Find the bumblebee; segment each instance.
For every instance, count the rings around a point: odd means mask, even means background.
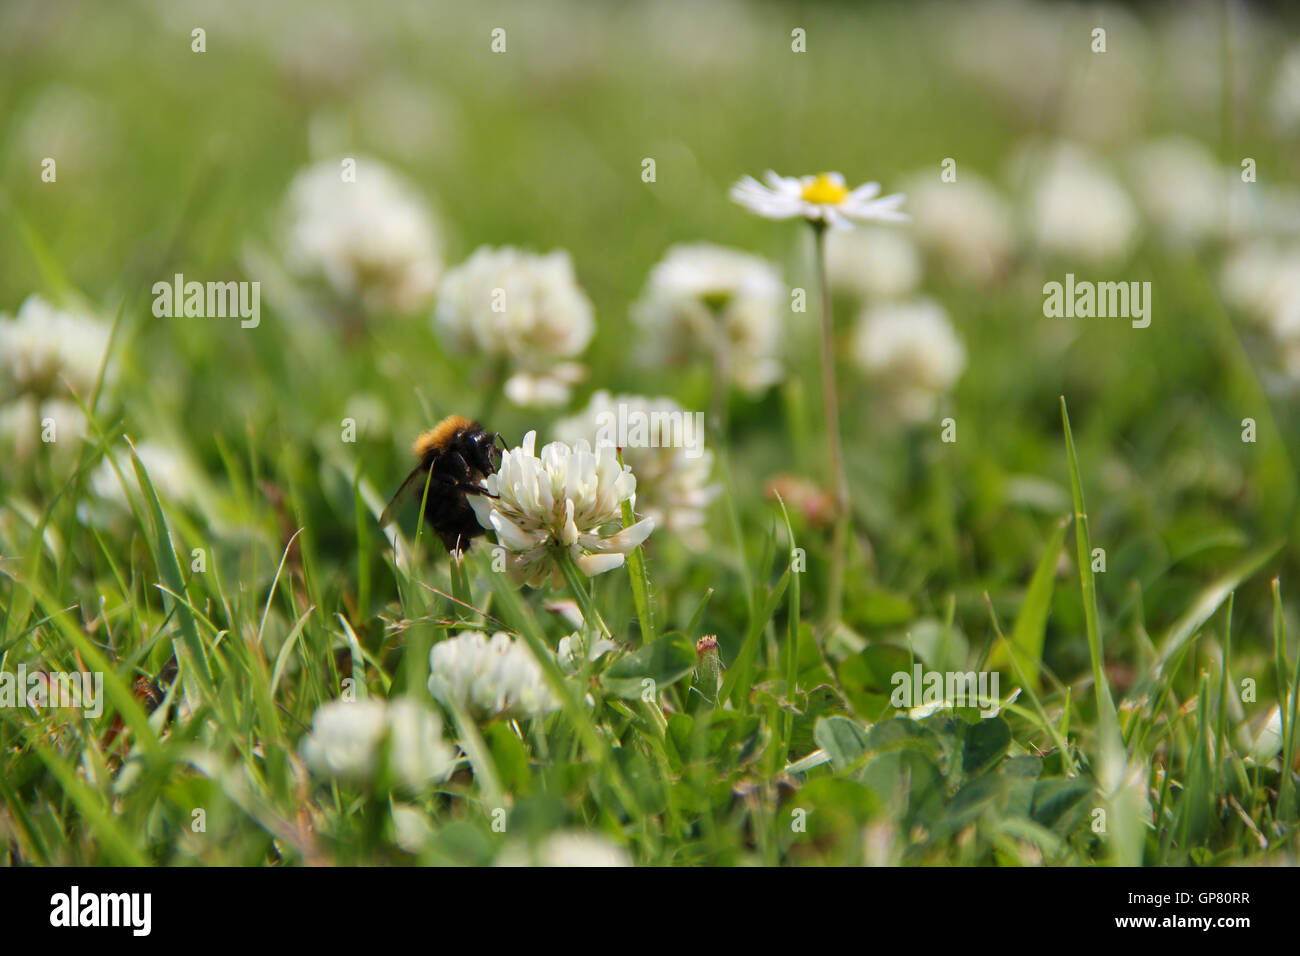
[[[497,471],[500,454],[496,444],[502,436],[484,430],[478,422],[452,414],[418,437],[412,450],[419,462],[394,495],[380,518],[381,528],[392,521],[400,504],[412,493],[422,493],[427,480],[428,491],[424,509],[425,519],[433,528],[449,551],[461,550],[485,532],[467,498],[471,494],[494,497],[479,485],[480,480]]]

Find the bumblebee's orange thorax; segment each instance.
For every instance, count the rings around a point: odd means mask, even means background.
[[[415,456],[422,459],[432,452],[440,452],[446,449],[455,436],[468,429],[474,427],[474,422],[460,415],[449,415],[433,428],[421,434],[416,440],[413,446]]]

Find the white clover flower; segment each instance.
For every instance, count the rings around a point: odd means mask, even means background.
[[[108,348],[111,331],[110,326],[86,314],[69,309],[56,308],[39,295],[31,295],[23,302],[15,316],[0,315],[0,392],[31,393],[42,397],[64,392],[64,381],[81,396],[89,398]],[[108,380],[113,370],[108,366],[105,373]]]
[[[720,346],[725,348],[729,379],[745,391],[757,392],[780,380],[781,318],[785,304],[785,288],[774,265],[746,252],[706,243],[674,245],[652,269],[640,299],[632,306],[632,319],[642,331],[642,359],[649,364],[675,365],[699,354],[712,354]]]
[[[89,172],[96,172],[111,162],[120,148],[122,139],[118,117],[112,104],[78,88],[56,82],[43,85],[20,114],[14,117],[11,138],[15,150],[37,166],[47,157],[57,157],[59,163],[78,170],[79,177]]]
[[[1270,97],[1269,110],[1273,124],[1277,131],[1284,134],[1300,129],[1300,44],[1292,46],[1285,54],[1279,63],[1276,80]]]
[[[57,468],[61,469],[73,463],[76,451],[87,432],[87,421],[80,407],[73,401],[55,398],[42,400],[31,394],[22,394],[7,404],[0,407],[0,448],[8,449],[16,462],[27,462],[43,444],[50,449],[51,457]]]
[[[440,239],[433,220],[415,189],[380,161],[362,157],[357,160],[355,182],[344,181],[339,160],[324,161],[298,172],[289,187],[284,210],[284,240],[288,264],[299,276],[322,279],[337,297],[359,303],[366,311],[410,313],[425,308],[432,299],[442,267]]]
[[[571,385],[582,377],[583,366],[568,360],[579,356],[591,340],[595,326],[592,304],[578,284],[570,256],[561,249],[542,255],[505,247],[483,247],[476,250],[466,261],[448,271],[439,288],[434,324],[443,342],[454,351],[503,361],[512,374],[505,387],[507,396],[518,405],[562,404],[568,400]]]
[[[994,186],[974,172],[964,169],[955,182],[939,182],[929,173],[914,177],[908,184],[909,207],[913,216],[912,232],[921,248],[960,281],[985,286],[1005,273],[1016,250],[1016,224],[1011,207]]]
[[[1281,246],[1266,240],[1258,240],[1233,251],[1226,259],[1222,269],[1220,285],[1225,301],[1238,310],[1270,337],[1276,348],[1277,363],[1289,379],[1300,380],[1300,245]]]
[[[906,196],[898,194],[877,198],[881,190],[880,183],[871,182],[849,190],[841,173],[834,172],[798,177],[783,177],[770,170],[764,174],[766,186],[747,175],[733,185],[730,195],[733,200],[761,216],[774,219],[805,218],[814,223],[823,223],[838,228],[850,228],[853,221],[906,222],[909,216],[898,210]]]
[[[187,457],[175,448],[150,440],[144,440],[134,444],[136,454],[142,463],[160,500],[181,503],[190,503],[196,499],[195,484],[199,474]],[[100,500],[126,509],[130,507],[127,491],[118,475],[119,469],[133,493],[137,485],[129,450],[123,449],[110,453],[117,466],[116,470],[108,454],[92,474],[90,480],[90,490]]]
[[[410,699],[398,698],[388,702],[374,697],[352,702],[335,700],[322,705],[315,713],[311,732],[300,745],[303,757],[311,771],[318,776],[363,783],[373,779],[383,755],[396,781],[407,788],[418,789],[448,777],[455,768],[455,750],[443,739],[441,721],[437,714]]]
[[[1063,64],[1069,62],[1069,32],[1062,20],[1060,7],[1018,0],[993,0],[979,4],[949,4],[935,9],[935,26],[942,36],[944,60],[958,82],[978,90],[983,97],[1022,117],[1036,117],[1060,100],[1064,78]]]
[[[920,256],[913,241],[902,232],[882,227],[868,227],[854,230],[836,230],[826,238],[826,264],[830,286],[864,299],[889,299],[903,297],[913,292],[921,280],[922,268]]]
[[[646,516],[626,529],[621,529],[621,505],[625,500],[635,506],[637,480],[630,468],[619,466],[613,447],[593,450],[585,439],[570,445],[554,441],[535,454],[536,431],[529,431],[520,447],[503,452],[498,470],[481,482],[488,494],[467,496],[482,526],[495,532],[506,553],[506,567],[513,580],[537,587],[549,579],[558,588],[564,580],[555,552],[566,549],[581,572],[591,576],[623,566],[626,554],[640,545],[654,529],[654,520]]]
[[[496,866],[509,867],[535,866],[573,868],[626,867],[632,864],[624,849],[601,835],[577,831],[562,831],[549,835],[535,847],[516,842],[509,845],[502,851],[496,862]]]
[[[1221,168],[1207,148],[1194,140],[1181,137],[1170,137],[1143,143],[1128,159],[1135,187],[1134,193],[1146,217],[1165,241],[1176,246],[1196,245],[1221,237],[1226,227],[1229,205],[1229,174]]]
[[[1281,714],[1279,706],[1275,704],[1253,739],[1249,740],[1247,752],[1255,761],[1262,764],[1270,761],[1281,753],[1283,744]],[[1248,736],[1248,732],[1243,727],[1242,736]]]
[[[853,348],[854,356],[871,380],[884,389],[894,412],[905,422],[915,424],[933,415],[941,396],[952,388],[966,366],[966,352],[942,307],[929,299],[911,302],[883,304],[867,308],[860,317]]]
[[[560,704],[545,681],[542,670],[529,648],[503,632],[497,632],[489,639],[484,632],[467,631],[435,644],[430,652],[430,674],[428,685],[431,695],[446,705],[456,704],[485,719],[501,716],[516,717],[541,717],[559,708]]]
[[[607,390],[594,393],[586,409],[555,424],[553,431],[559,440],[572,444],[584,439],[594,447],[622,448],[623,460],[636,476],[637,502],[641,513],[654,521],[654,527],[667,529],[702,545],[704,538],[698,533],[705,520],[705,508],[720,489],[708,484],[713,464],[713,453],[703,447],[703,425],[696,426],[697,419],[671,398],[630,395],[611,396]],[[621,421],[626,434],[619,434]]]
[[[1244,312],[1250,319],[1281,339],[1300,338],[1300,245],[1281,246],[1266,240],[1259,240],[1234,249],[1226,258],[1222,270],[1220,283],[1223,295],[1229,305]]]
[[[580,630],[560,639],[556,653],[557,662],[564,673],[570,675],[577,673],[583,665],[583,652],[585,641]],[[587,655],[587,661],[594,662],[607,653],[616,649],[614,642],[606,638],[598,638],[593,641]]]
[[[1062,144],[1043,152],[1033,152],[1021,158],[1031,165],[1033,182],[1029,192],[1029,211],[1031,232],[1039,246],[1048,254],[1085,261],[1090,264],[1122,259],[1131,252],[1138,235],[1139,219],[1132,201],[1120,185],[1090,153],[1074,145]]]

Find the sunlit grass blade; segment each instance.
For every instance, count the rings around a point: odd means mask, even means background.
[[[1065,398],[1061,396],[1061,410],[1069,468],[1075,523],[1077,565],[1079,570],[1087,637],[1099,717],[1118,731],[1118,719],[1105,670],[1097,600],[1096,582],[1092,566],[1092,552],[1089,525],[1076,448],[1071,429]]]

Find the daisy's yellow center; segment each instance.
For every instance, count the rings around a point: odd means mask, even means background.
[[[828,174],[823,173],[817,175],[813,181],[803,186],[801,196],[804,201],[817,204],[828,205],[836,205],[842,202],[849,194],[849,188],[832,180]]]

